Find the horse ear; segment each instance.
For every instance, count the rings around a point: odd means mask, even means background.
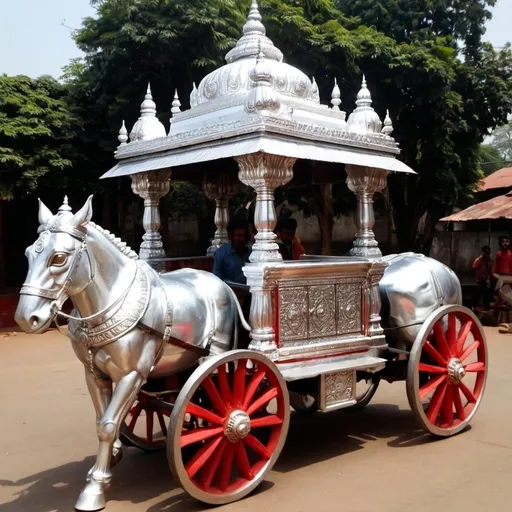
[[[43,225],[50,221],[53,217],[52,213],[46,205],[39,199],[38,198],[39,204],[39,211],[38,215],[39,225]]]
[[[87,200],[84,206],[70,219],[69,223],[77,228],[81,226],[85,226],[91,220],[93,213],[92,203],[93,195],[91,195]]]

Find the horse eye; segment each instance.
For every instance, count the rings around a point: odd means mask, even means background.
[[[66,263],[67,259],[67,255],[63,253],[58,253],[53,256],[50,266],[62,266]]]

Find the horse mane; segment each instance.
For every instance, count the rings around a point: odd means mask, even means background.
[[[95,229],[101,234],[114,246],[122,253],[131,259],[136,260],[139,258],[136,252],[130,248],[127,244],[117,237],[114,234],[91,221],[87,224]]]

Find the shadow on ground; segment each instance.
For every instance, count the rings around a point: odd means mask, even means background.
[[[388,447],[403,448],[433,442],[433,438],[419,428],[410,410],[402,410],[394,405],[376,404],[356,413],[342,412],[306,415],[293,414],[287,442],[274,471],[285,473],[364,448],[368,444],[380,439],[387,439]],[[29,476],[16,482],[0,480],[1,486],[18,488],[13,501],[0,506],[0,512],[70,512],[85,481],[86,473],[93,464],[93,457],[71,463]],[[165,452],[155,453],[143,453],[133,449],[127,449],[123,460],[114,471],[113,485],[107,492],[107,501],[143,503],[177,488],[168,468]],[[170,511],[191,512],[210,509],[192,499],[182,492],[178,493],[146,509],[142,506],[140,510],[147,512],[159,512]],[[263,492],[273,485],[265,481],[256,492]]]

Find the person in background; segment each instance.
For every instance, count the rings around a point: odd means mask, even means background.
[[[507,236],[501,236],[499,239],[500,250],[497,252],[492,269],[492,273],[498,280],[500,275],[512,275],[512,253],[510,250],[510,238]]]
[[[279,247],[280,252],[284,260],[299,260],[301,256],[306,253],[301,243],[299,238],[296,234],[297,226],[297,221],[290,217],[286,218],[283,218],[278,221],[275,231],[278,238],[276,241]]]
[[[220,247],[215,254],[213,273],[222,280],[240,284],[246,284],[246,279],[241,269],[249,262],[250,251],[247,245],[249,240],[248,225],[246,221],[234,221],[229,222],[227,227],[229,242]]]
[[[490,256],[491,250],[489,246],[486,245],[481,248],[481,255],[474,260],[472,267],[475,271],[475,277],[478,287],[477,295],[475,301],[475,306],[478,306],[481,298],[485,309],[488,310],[490,306],[490,294],[489,283],[492,276],[492,271],[493,263]]]

